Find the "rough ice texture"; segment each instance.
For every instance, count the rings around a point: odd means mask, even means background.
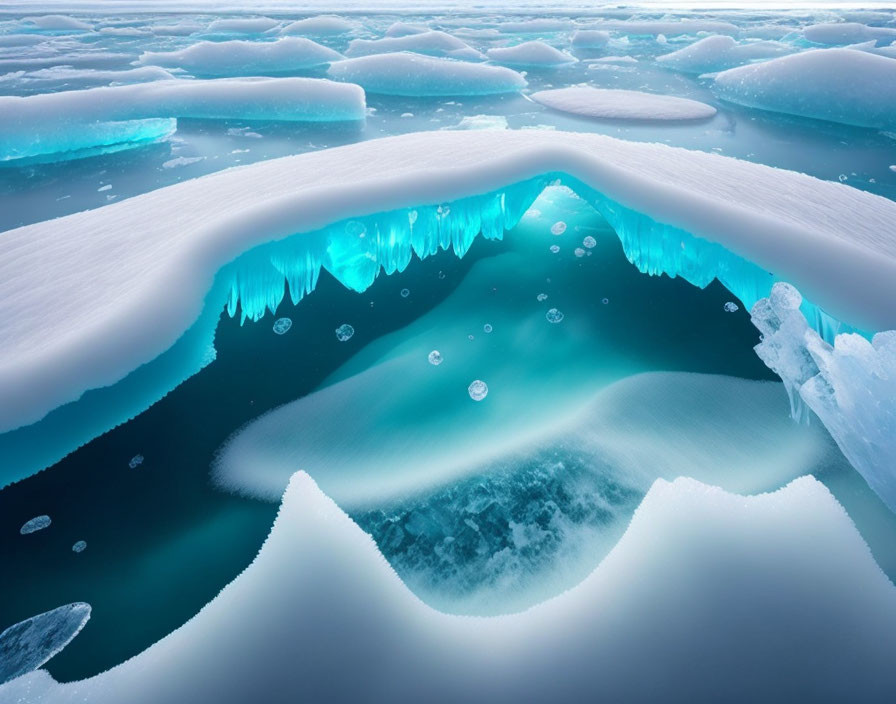
[[[782,378],[790,395],[793,415],[798,418],[806,417],[806,405],[820,418],[852,465],[859,471],[871,487],[892,510],[896,512],[896,472],[893,467],[896,456],[896,331],[877,333],[871,341],[857,334],[840,334],[831,346],[810,328],[799,308],[801,297],[793,287],[779,282],[773,288],[770,296],[757,302],[751,312],[754,323],[764,335],[756,350],[765,363]]]
[[[476,64],[451,59],[430,57],[418,54],[401,52],[366,56],[332,63],[327,73],[335,79],[357,83],[370,93],[407,96],[446,96],[487,95],[516,92],[527,86],[525,78],[508,68]]]
[[[716,75],[714,86],[717,93],[726,100],[755,108],[860,126],[884,129],[896,129],[896,60],[850,49],[819,49],[728,70]]]
[[[690,233],[695,248],[701,238],[796,283],[809,299],[835,317],[867,330],[896,329],[896,246],[889,234],[896,219],[896,202],[840,184],[717,155],[652,144],[626,142],[599,135],[537,130],[460,130],[409,134],[252,164],[166,187],[97,209],[7,231],[0,238],[0,431],[33,423],[58,406],[76,400],[87,390],[111,385],[170,348],[199,319],[218,270],[253,247],[317,230],[342,220],[478,196],[551,173],[564,173],[620,207],[617,223],[635,243],[648,235],[652,223],[676,229],[675,251],[681,253],[681,233]],[[54,310],[53,334],[47,335],[45,311]],[[279,297],[283,295],[283,274],[279,274]]]
[[[168,52],[145,52],[139,57],[142,63],[183,69],[198,76],[249,76],[268,73],[283,73],[325,65],[342,58],[341,54],[310,39],[299,37],[287,37],[270,42],[260,42],[245,40],[218,42],[203,41],[180,50]]]
[[[776,57],[794,52],[795,48],[789,45],[773,41],[763,41],[738,44],[732,37],[725,35],[715,35],[707,37],[679,50],[657,57],[657,62],[670,68],[687,73],[701,74],[720,71],[754,61]]]
[[[93,26],[81,20],[65,15],[47,15],[43,16],[26,17],[23,21],[25,24],[34,26],[41,30],[52,31],[89,31],[93,30]]]
[[[278,21],[265,17],[258,17],[256,18],[241,18],[219,19],[212,22],[207,29],[207,33],[230,34],[253,34],[262,33],[272,29],[278,26]]]
[[[737,36],[740,31],[737,26],[731,23],[707,20],[626,20],[612,21],[608,20],[592,25],[594,29],[632,36],[656,36],[660,34],[667,36],[677,36],[702,32],[709,32]]]
[[[896,685],[891,655],[896,647],[896,590],[877,565],[845,511],[819,482],[807,476],[774,493],[743,498],[689,479],[655,482],[622,538],[607,558],[578,587],[520,614],[474,619],[443,614],[424,605],[406,588],[367,536],[302,472],[291,480],[272,531],[253,563],[189,622],[133,659],[93,678],[60,685],[44,672],[33,673],[2,686],[0,699],[28,704],[207,702],[368,701],[579,702],[584,699],[633,702],[663,700],[696,702],[819,701],[886,702]]]
[[[346,51],[346,56],[351,57],[369,56],[367,55],[408,51],[433,56],[437,56],[453,58],[485,58],[481,54],[463,41],[442,31],[428,31],[426,32],[409,34],[397,37],[389,37],[374,40],[360,39],[353,40],[349,45]]]
[[[609,42],[610,36],[608,32],[597,30],[579,30],[574,33],[571,40],[572,46],[576,48],[603,48]]]
[[[398,21],[392,24],[385,32],[385,37],[401,37],[416,34],[425,33],[430,31],[429,27],[424,25],[410,24]]]
[[[503,33],[516,34],[535,34],[556,32],[569,30],[573,25],[569,20],[563,19],[556,19],[544,18],[512,22],[504,22],[498,25],[498,29]]]
[[[601,89],[588,86],[574,86],[566,88],[541,91],[530,95],[532,100],[553,109],[586,117],[616,119],[674,121],[684,120],[705,119],[716,115],[716,109],[704,103],[688,99],[629,90]]]
[[[341,17],[332,15],[321,15],[291,22],[280,30],[280,35],[298,35],[314,37],[328,37],[348,34],[354,30],[354,25]]]
[[[365,118],[365,99],[363,90],[355,85],[310,78],[254,78],[250,79],[188,80],[167,80],[123,86],[103,87],[21,97],[0,97],[0,161],[68,151],[123,141],[125,137],[133,138],[128,125],[132,121],[153,118],[173,118],[250,119],[298,121],[360,120]],[[119,125],[118,129],[100,129],[105,125]]]
[[[126,84],[162,80],[170,80],[176,78],[171,73],[161,67],[153,66],[145,66],[123,70],[102,70],[86,68],[75,68],[64,66],[55,66],[26,72],[17,72],[0,75],[0,83],[9,83],[13,84],[43,81],[77,81],[80,85],[101,84]]]
[[[91,608],[87,603],[75,602],[32,617],[8,628],[0,634],[0,684],[37,669],[59,652],[78,634],[90,618]],[[2,690],[0,688],[0,701],[5,701]]]
[[[496,62],[508,65],[536,67],[541,66],[557,66],[576,62],[575,58],[568,54],[540,41],[532,40],[512,47],[494,48],[487,51],[488,58]]]
[[[803,33],[806,39],[815,43],[831,45],[843,45],[874,40],[896,40],[896,28],[888,27],[872,27],[864,24],[853,22],[840,22],[838,23],[827,23],[811,25],[803,29]]]

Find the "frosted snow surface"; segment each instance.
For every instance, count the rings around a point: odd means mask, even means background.
[[[316,229],[343,219],[479,195],[550,172],[565,173],[631,210],[715,243],[789,280],[825,311],[864,330],[896,329],[896,246],[888,236],[896,217],[896,203],[837,183],[721,156],[652,144],[625,142],[599,135],[537,130],[458,130],[409,134],[263,162],[194,179],[93,210],[4,232],[0,245],[0,431],[35,422],[57,406],[76,400],[88,389],[111,385],[169,348],[198,319],[217,270],[255,245]],[[54,335],[46,336],[44,312],[55,310]]]
[[[701,32],[707,32],[737,36],[740,31],[736,25],[726,22],[707,20],[688,20],[684,19],[671,21],[659,20],[608,20],[594,24],[590,29],[605,31],[632,36],[656,36],[661,34],[665,36],[695,35]]]
[[[347,34],[353,31],[355,27],[352,23],[341,17],[332,15],[321,15],[291,22],[280,30],[280,35],[299,35],[313,37],[329,37]]]
[[[359,84],[369,93],[405,96],[448,96],[487,95],[517,92],[526,86],[526,81],[521,75],[508,68],[476,64],[444,58],[437,58],[409,52],[399,52],[366,56],[336,62],[330,65],[328,73],[332,78]]]
[[[571,39],[572,46],[576,48],[602,48],[610,41],[610,33],[598,30],[578,30],[573,35]]]
[[[310,39],[299,37],[286,37],[270,42],[260,42],[245,40],[218,42],[202,41],[184,49],[168,52],[144,52],[140,57],[140,61],[145,64],[180,68],[199,76],[250,76],[273,72],[280,73],[325,65],[342,58],[341,54]]]
[[[493,61],[507,65],[528,67],[549,66],[557,66],[576,62],[575,58],[568,54],[540,41],[533,40],[510,47],[500,47],[487,50],[488,57]]]
[[[807,476],[774,493],[742,498],[686,478],[654,483],[625,533],[608,557],[578,587],[520,614],[474,619],[441,614],[424,605],[404,586],[368,537],[302,472],[291,481],[269,537],[253,563],[187,624],[125,663],[93,678],[59,685],[45,673],[33,673],[2,686],[0,699],[30,704],[199,702],[294,701],[297,692],[326,701],[493,701],[576,702],[588,695],[611,701],[653,701],[658,690],[670,701],[886,701],[880,694],[896,687],[891,655],[896,645],[896,590],[881,571],[843,509],[820,483]],[[699,663],[701,677],[680,677]]]
[[[133,130],[130,121],[164,118],[190,117],[194,118],[311,121],[360,120],[365,118],[365,95],[359,86],[312,78],[254,78],[246,79],[190,80],[181,79],[157,81],[141,84],[106,87],[41,94],[24,97],[0,96],[0,161],[73,150],[98,145],[126,141]],[[162,132],[163,137],[173,129],[172,125]]]
[[[873,27],[855,22],[840,22],[811,25],[803,29],[803,33],[806,39],[815,43],[831,45],[844,45],[872,40],[896,40],[896,28],[884,27]]]
[[[255,18],[237,18],[219,19],[212,22],[207,28],[207,33],[234,34],[255,34],[265,32],[278,26],[279,23],[273,19],[265,17],[257,17]]]
[[[627,90],[601,89],[588,86],[574,86],[565,88],[541,91],[528,96],[534,101],[550,108],[586,117],[616,119],[674,121],[684,120],[705,119],[716,115],[716,109],[710,105],[689,99]]]
[[[702,39],[677,51],[657,57],[657,62],[679,71],[697,74],[717,72],[757,60],[780,56],[794,52],[795,48],[789,45],[773,41],[764,41],[744,43],[738,43],[732,37],[725,35],[714,35]]]
[[[483,55],[463,41],[451,35],[441,31],[427,31],[420,33],[415,33],[373,40],[357,39],[351,41],[346,51],[346,56],[354,58],[368,55],[406,51],[433,56],[466,59],[485,59]]]
[[[92,31],[94,26],[81,20],[65,15],[46,15],[44,16],[37,16],[27,17],[22,21],[27,25],[31,25],[41,30],[50,31]]]
[[[715,77],[714,89],[724,99],[754,108],[872,128],[889,129],[896,127],[896,60],[850,49],[818,49],[723,71]]]
[[[91,607],[85,603],[78,602],[63,606],[35,616],[9,627],[0,634],[0,687],[5,682],[37,669],[59,652],[78,634],[90,618]],[[0,701],[5,701],[3,690],[0,688]]]
[[[805,414],[804,403],[820,418],[853,466],[891,509],[896,512],[896,475],[892,461],[896,454],[896,331],[877,333],[871,341],[857,334],[841,334],[836,337],[833,345],[828,344],[809,326],[799,309],[802,297],[791,285],[777,282],[768,298],[757,302],[751,312],[753,321],[764,335],[756,350],[761,359],[783,379],[790,395],[794,415],[799,418]]]

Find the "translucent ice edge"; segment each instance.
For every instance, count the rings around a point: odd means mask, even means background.
[[[294,305],[315,288],[322,267],[347,288],[360,292],[366,290],[381,272],[388,274],[404,271],[415,255],[421,259],[449,248],[462,258],[480,233],[486,239],[502,239],[505,231],[513,228],[546,186],[562,181],[593,205],[618,233],[627,257],[643,274],[678,276],[703,289],[716,278],[748,307],[769,293],[778,278],[720,246],[627,209],[576,179],[554,172],[500,190],[447,203],[408,208],[340,221],[321,229],[257,246],[219,270],[199,318],[171,348],[112,385],[87,391],[76,401],[58,407],[36,423],[0,434],[0,454],[5,460],[0,479],[2,485],[21,480],[54,463],[93,438],[141,413],[215,358],[214,335],[222,307],[242,321],[258,321],[268,313],[274,314],[287,294]],[[807,300],[802,309],[826,340],[849,328]]]

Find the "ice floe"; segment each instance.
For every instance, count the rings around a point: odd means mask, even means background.
[[[238,18],[219,19],[212,22],[207,28],[207,32],[213,34],[258,34],[271,30],[279,25],[279,21],[266,17],[248,18],[236,17]]]
[[[209,701],[225,704],[257,699],[277,700],[279,693],[308,692],[329,700],[581,702],[582,691],[613,701],[651,701],[659,690],[669,699],[694,701],[873,700],[896,687],[891,655],[896,645],[896,590],[876,564],[848,516],[821,484],[807,476],[776,492],[752,497],[736,496],[687,478],[654,483],[625,533],[608,557],[578,587],[518,615],[473,619],[442,614],[424,605],[405,587],[372,542],[303,472],[292,478],[271,533],[253,563],[188,623],[128,662],[87,680],[60,685],[44,672],[31,673],[2,686],[0,698],[32,704]],[[702,676],[684,677],[699,662]]]
[[[571,43],[574,48],[589,49],[603,48],[610,41],[610,33],[598,30],[578,30],[573,35],[571,39]]]
[[[722,98],[748,107],[878,129],[893,129],[896,125],[896,60],[850,49],[819,49],[782,57],[725,71],[715,76],[714,88]]]
[[[766,41],[739,43],[728,35],[714,35],[699,40],[688,46],[668,54],[657,57],[657,62],[679,71],[697,74],[717,72],[757,60],[772,58],[795,52],[795,48],[789,45],[773,41]]]
[[[890,27],[872,27],[864,24],[853,22],[839,22],[810,25],[804,28],[803,33],[806,39],[814,43],[832,45],[844,45],[863,42],[871,40],[896,40],[896,28]]]
[[[557,66],[576,62],[575,58],[568,54],[540,41],[533,40],[510,47],[501,47],[489,49],[487,53],[488,58],[498,63],[513,66],[531,67],[548,66]]]
[[[484,65],[406,52],[399,52],[366,56],[335,62],[328,68],[328,75],[336,79],[359,84],[369,93],[406,96],[446,96],[487,95],[517,92],[527,85],[523,76],[508,68]]]
[[[341,17],[333,15],[321,15],[291,22],[280,30],[280,35],[297,35],[315,37],[332,37],[350,33],[356,28],[352,23]]]
[[[628,36],[656,36],[661,34],[666,36],[695,35],[701,32],[708,32],[737,36],[740,31],[736,25],[726,22],[710,20],[687,19],[677,20],[638,20],[607,20],[593,25],[592,29],[622,34]]]
[[[377,54],[407,51],[433,56],[466,59],[484,59],[483,55],[461,40],[449,34],[439,31],[427,31],[422,33],[415,33],[394,37],[373,40],[363,39],[356,39],[351,41],[346,51],[346,56],[352,58]]]
[[[145,52],[139,57],[142,63],[160,66],[181,68],[199,76],[251,76],[268,73],[283,73],[325,65],[343,58],[341,54],[310,39],[299,37],[287,37],[270,42],[260,42],[245,40],[235,40],[223,42],[200,42],[183,49],[167,52]]]
[[[703,119],[711,117],[718,111],[713,107],[701,102],[683,98],[628,90],[602,89],[589,86],[574,86],[565,88],[540,91],[528,96],[534,101],[553,109],[585,117],[613,119],[672,121]]]
[[[24,23],[45,31],[93,31],[93,25],[78,19],[64,15],[46,15],[44,16],[30,16],[23,19]]]

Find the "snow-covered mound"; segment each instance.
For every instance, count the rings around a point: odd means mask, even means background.
[[[701,32],[706,32],[736,36],[741,32],[736,25],[730,23],[710,20],[606,20],[594,25],[591,29],[605,31],[632,36],[656,36],[661,34],[665,36],[695,35]]]
[[[571,41],[572,47],[583,49],[589,49],[602,48],[608,44],[611,35],[607,32],[598,30],[578,30],[573,35]]]
[[[565,88],[540,91],[528,96],[534,101],[556,110],[587,117],[613,119],[674,121],[711,118],[717,112],[715,108],[702,102],[672,96],[652,94],[638,91],[611,89],[601,89],[588,86],[573,86]]]
[[[256,18],[239,18],[219,19],[212,22],[207,28],[207,32],[211,34],[259,34],[272,29],[278,26],[279,22],[273,19],[265,17],[258,17]]]
[[[790,285],[778,282],[773,288],[770,296],[757,302],[751,312],[754,323],[764,335],[756,350],[765,363],[783,379],[791,398],[793,416],[803,417],[806,405],[820,418],[851,463],[892,510],[896,513],[896,474],[893,463],[896,456],[896,331],[877,333],[871,341],[857,334],[843,334],[836,337],[833,345],[828,344],[810,327],[799,309],[803,297]]]
[[[104,87],[20,97],[0,97],[0,161],[82,149],[134,140],[141,135],[141,126],[131,123],[156,119],[189,118],[277,120],[318,122],[323,121],[361,120],[365,118],[365,99],[363,90],[355,85],[310,78],[254,78],[250,79],[168,80],[122,86]],[[173,128],[166,124],[162,136]],[[157,123],[142,123],[147,129]]]
[[[350,22],[341,17],[332,15],[322,15],[292,22],[283,27],[280,31],[280,35],[297,35],[315,37],[329,37],[347,34],[354,30],[354,25]]]
[[[507,65],[528,67],[549,66],[557,66],[576,62],[575,58],[568,54],[540,41],[533,40],[510,47],[504,47],[489,49],[486,54],[493,61]]]
[[[63,15],[46,15],[44,16],[38,16],[26,17],[23,21],[24,24],[32,26],[38,29],[50,32],[65,31],[93,31],[93,25],[69,16]]]
[[[91,608],[87,603],[75,602],[32,617],[5,629],[0,635],[0,684],[37,669],[59,652],[83,629],[90,617]],[[4,699],[0,690],[0,700]]]
[[[896,202],[837,183],[716,155],[651,144],[625,142],[598,135],[539,130],[455,131],[408,134],[258,163],[180,183],[97,209],[5,232],[0,238],[0,429],[5,431],[36,422],[56,407],[77,400],[86,390],[110,386],[171,348],[209,309],[210,334],[227,297],[260,315],[284,296],[284,277],[301,298],[302,281],[315,281],[322,260],[346,285],[363,290],[383,265],[391,272],[408,266],[412,242],[422,257],[440,248],[437,205],[475,196],[483,201],[439,215],[452,223],[441,226],[466,247],[482,226],[492,230],[517,221],[483,196],[521,183],[522,193],[541,188],[533,179],[552,174],[567,175],[570,185],[597,202],[646,270],[680,273],[704,285],[718,274],[746,298],[760,289],[759,278],[736,278],[754,262],[768,287],[775,280],[762,270],[795,283],[810,300],[837,318],[865,330],[896,329],[896,245],[888,235],[896,218]],[[292,237],[352,219],[398,210],[390,224],[400,241],[363,251],[353,249],[317,250],[317,238]],[[219,269],[256,246],[281,240],[289,247],[311,248],[312,269],[294,269],[286,251],[247,261],[245,275],[265,278],[255,293],[222,291],[205,303]],[[174,370],[126,395],[133,416],[207,362],[209,337]],[[78,444],[122,420],[76,413],[64,426],[72,430],[81,418],[96,424]],[[56,429],[46,439],[23,446],[27,451],[68,452]],[[44,467],[8,462],[4,482]],[[655,250],[668,259],[654,261],[637,248],[655,230]],[[405,209],[418,209],[426,215],[412,234]],[[53,335],[47,335],[45,311],[54,310]],[[732,267],[728,275],[711,267],[716,261]],[[502,200],[509,211],[515,196]],[[127,89],[150,90],[156,83]]]
[[[778,58],[765,62],[734,68],[715,76],[715,90],[724,99],[754,108],[872,128],[889,129],[896,127],[896,60],[849,49],[820,49]]]
[[[384,36],[387,37],[401,37],[416,34],[425,33],[431,31],[430,28],[424,25],[410,24],[402,22],[395,22],[387,29]]]
[[[461,40],[449,34],[439,31],[429,31],[421,33],[414,33],[396,37],[389,37],[374,40],[360,39],[353,40],[349,45],[346,51],[346,56],[354,58],[368,55],[406,51],[433,56],[467,59],[468,58],[478,59],[484,58],[480,53]]]
[[[873,40],[896,40],[896,28],[888,27],[872,27],[864,24],[853,22],[840,22],[811,25],[802,31],[806,39],[819,44],[836,45],[843,45],[863,42]]]
[[[514,34],[534,34],[560,32],[569,30],[573,26],[570,20],[562,19],[557,19],[544,18],[510,22],[504,22],[498,25],[498,29],[503,33]]]
[[[271,42],[258,42],[246,40],[236,40],[221,42],[202,41],[184,49],[168,52],[144,52],[139,59],[142,63],[183,69],[200,76],[250,76],[269,73],[282,73],[325,65],[342,58],[341,54],[306,38],[298,37],[287,37]]]
[[[679,71],[697,74],[717,72],[757,60],[772,58],[791,53],[795,50],[792,46],[774,41],[763,41],[739,44],[732,37],[725,35],[713,35],[702,39],[679,50],[657,57],[657,62]]]
[[[469,63],[464,61],[426,56],[412,53],[401,52],[366,56],[336,62],[330,65],[327,73],[333,78],[358,84],[371,93],[408,96],[447,96],[486,95],[517,92],[526,86],[526,81],[521,75],[507,68]]]
[[[74,68],[63,66],[56,66],[36,70],[0,75],[0,83],[27,83],[41,81],[78,81],[80,85],[108,85],[127,84],[163,80],[172,80],[176,77],[165,69],[155,66],[144,66],[123,70],[103,70],[84,68]]]
[[[253,563],[189,622],[136,657],[94,678],[60,685],[44,672],[32,673],[0,687],[0,699],[31,704],[202,702],[294,701],[297,696],[315,701],[578,702],[587,695],[605,701],[654,701],[658,691],[669,701],[885,701],[896,686],[891,654],[896,646],[896,590],[879,568],[846,513],[819,482],[807,476],[774,493],[743,498],[689,479],[655,482],[613,552],[578,587],[520,614],[474,619],[443,614],[424,605],[406,588],[364,532],[302,472],[292,478],[271,533]]]

